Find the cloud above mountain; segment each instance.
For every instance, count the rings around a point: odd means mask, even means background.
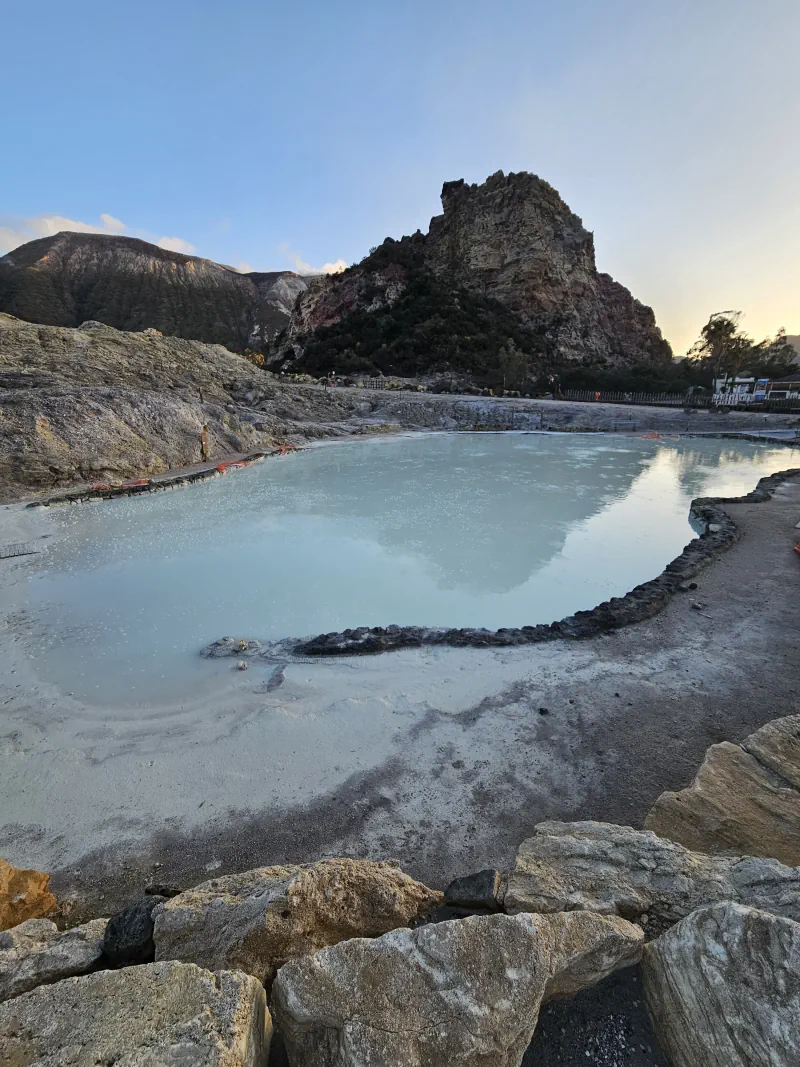
[[[0,256],[33,239],[53,236],[61,231],[108,234],[135,237],[151,242],[165,249],[189,255],[195,252],[195,246],[183,238],[174,236],[158,236],[146,230],[131,227],[119,219],[107,213],[101,213],[97,224],[57,215],[44,214],[32,217],[0,216]]]
[[[278,245],[278,250],[288,262],[292,263],[296,272],[301,275],[318,275],[339,273],[347,268],[348,264],[344,259],[340,258],[332,262],[325,263],[320,267],[316,267],[305,261],[299,253],[292,249],[286,241]]]

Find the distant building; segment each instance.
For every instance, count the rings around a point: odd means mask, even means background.
[[[767,383],[766,396],[767,399],[800,399],[800,366],[795,372],[779,379],[772,380]]]

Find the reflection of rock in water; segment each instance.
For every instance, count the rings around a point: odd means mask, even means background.
[[[464,437],[442,441],[432,457],[423,455],[424,443],[404,451],[390,448],[363,464],[353,455],[354,464],[331,471],[324,500],[317,500],[311,510],[327,514],[360,515],[377,523],[373,534],[382,546],[422,556],[436,568],[438,585],[443,588],[460,588],[475,593],[502,593],[519,586],[561,550],[569,530],[627,492],[651,456],[627,443],[582,446],[574,441],[550,438],[521,439],[517,447],[509,450],[507,438],[478,438],[466,449]],[[469,526],[470,537],[464,537],[464,527]],[[481,468],[488,458],[487,474]]]

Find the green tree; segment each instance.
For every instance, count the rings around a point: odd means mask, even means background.
[[[700,337],[690,351],[690,357],[702,363],[713,380],[724,377],[736,377],[745,369],[753,350],[753,341],[739,327],[742,312],[738,311],[724,311],[712,314],[702,329]]]

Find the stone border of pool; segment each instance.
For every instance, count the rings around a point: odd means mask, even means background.
[[[310,639],[292,639],[271,643],[250,639],[222,638],[203,649],[201,655],[212,658],[234,656],[238,658],[288,656],[320,657],[375,654],[409,648],[444,646],[462,648],[510,647],[535,644],[562,639],[583,640],[643,621],[660,613],[683,583],[688,582],[739,539],[737,523],[722,509],[723,504],[764,503],[770,500],[775,489],[784,482],[800,477],[800,468],[791,468],[760,478],[754,490],[744,496],[695,498],[691,503],[690,514],[705,523],[705,532],[686,546],[678,557],[671,561],[657,577],[636,587],[623,596],[614,598],[550,624],[492,630],[476,628],[436,628],[413,626],[362,627],[318,635]]]

